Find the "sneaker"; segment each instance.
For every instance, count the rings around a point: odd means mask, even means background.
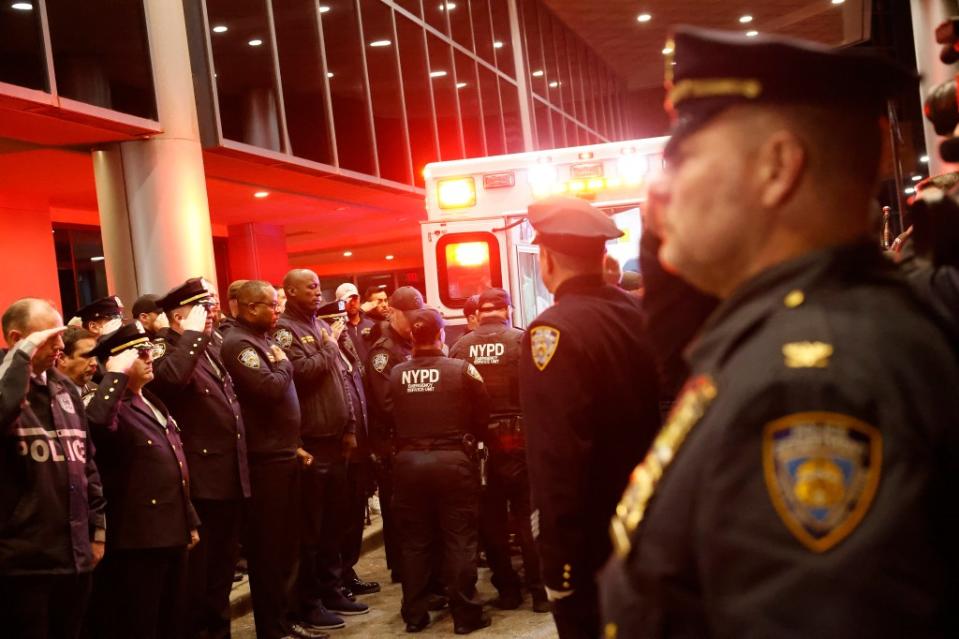
[[[344,620],[321,605],[313,605],[308,613],[300,620],[302,625],[324,630],[344,628],[346,624]]]
[[[320,629],[307,624],[292,623],[290,626],[290,630],[293,635],[301,639],[329,639],[329,635],[321,631]]]
[[[369,613],[369,606],[358,602],[354,602],[343,596],[342,593],[337,592],[335,596],[323,600],[324,606],[330,611],[339,615],[348,616],[362,615]]]

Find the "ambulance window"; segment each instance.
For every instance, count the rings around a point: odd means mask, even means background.
[[[437,262],[440,297],[444,305],[451,308],[462,308],[467,298],[488,288],[502,286],[502,280],[498,239],[494,235],[484,232],[456,233],[443,236],[437,243]]]

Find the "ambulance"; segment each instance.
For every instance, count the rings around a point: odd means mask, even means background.
[[[638,270],[636,263],[642,226],[639,208],[645,203],[649,179],[662,168],[662,153],[668,137],[653,138],[427,164],[425,171],[427,221],[421,223],[427,303],[441,311],[447,322],[447,340],[462,333],[466,322],[462,309],[467,298],[492,286],[509,290],[514,305],[513,324],[524,328],[553,301],[539,278],[538,246],[532,243],[534,233],[525,216],[528,205],[549,195],[560,194],[585,198],[610,216],[625,235],[607,244],[607,250],[625,269]]]

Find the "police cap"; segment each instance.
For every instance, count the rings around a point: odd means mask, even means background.
[[[424,308],[424,301],[421,293],[415,288],[411,286],[404,286],[396,289],[389,299],[389,306],[397,310],[406,311],[412,311]]]
[[[463,312],[465,318],[476,313],[479,307],[479,295],[470,295],[465,301],[463,307]]]
[[[317,316],[321,319],[333,319],[346,315],[345,302],[341,299],[340,299],[322,305],[317,312]]]
[[[122,326],[113,332],[104,335],[99,338],[95,347],[90,351],[84,354],[85,357],[95,356],[102,362],[130,348],[145,349],[152,349],[153,345],[149,337],[135,321]]]
[[[511,306],[511,299],[509,293],[505,290],[501,288],[488,288],[479,295],[478,306],[480,311],[494,310],[507,308]]]
[[[108,296],[94,301],[78,310],[76,314],[82,321],[84,325],[97,319],[117,317],[122,315],[123,311],[123,306],[121,300],[116,296]]]
[[[409,312],[407,316],[410,322],[412,335],[416,344],[423,344],[435,341],[438,337],[440,332],[444,327],[445,323],[439,311],[431,307],[423,307],[423,308]]]
[[[151,294],[146,294],[139,297],[132,306],[132,314],[135,319],[142,313],[155,313],[164,312],[157,302],[161,299],[159,295]]]
[[[537,234],[535,242],[558,252],[580,256],[601,255],[604,251],[606,241],[620,237],[622,233],[608,216],[589,203],[579,198],[564,196],[551,196],[528,206],[528,219]]]
[[[202,279],[198,277],[189,279],[183,284],[170,290],[158,303],[161,308],[167,312],[171,311],[182,306],[192,305],[200,303],[211,298],[210,292],[204,287]]]
[[[878,117],[882,112],[887,98],[917,87],[918,78],[914,72],[875,52],[862,49],[833,49],[824,45],[775,35],[746,36],[740,33],[681,26],[675,29],[667,45],[666,80],[666,108],[673,121],[671,145],[698,129],[710,119],[732,105],[748,103],[819,104],[833,108],[858,110],[866,116]]]

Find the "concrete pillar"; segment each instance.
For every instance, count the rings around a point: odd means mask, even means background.
[[[148,140],[112,144],[92,152],[110,293],[118,294],[128,306],[142,293],[162,293],[190,277],[203,276],[215,283],[216,277],[209,209],[183,7],[182,3],[168,0],[144,0],[146,23],[150,42],[158,116],[164,132]]]
[[[228,226],[228,239],[230,270],[230,278],[235,279],[259,279],[268,281],[276,285],[280,285],[284,276],[289,269],[289,261],[284,230],[281,226],[258,223],[245,223]]]
[[[918,70],[922,77],[920,88],[920,99],[924,101],[931,90],[947,80],[954,78],[957,72],[957,65],[947,66],[938,59],[941,46],[935,42],[935,28],[943,21],[959,12],[959,3],[955,0],[910,0],[912,23]],[[936,175],[951,171],[959,170],[959,165],[944,163],[939,156],[939,145],[944,138],[937,136],[931,123],[923,119],[925,144],[929,159],[929,175]]]

